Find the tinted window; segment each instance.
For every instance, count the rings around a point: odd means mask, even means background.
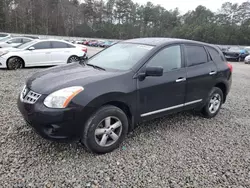
[[[23,38],[22,43],[26,43],[31,41],[31,39],[29,39]]]
[[[52,42],[53,49],[54,48],[68,48],[68,44],[67,43],[54,41],[55,42]]]
[[[51,48],[50,42],[40,42],[34,45],[32,46],[36,49],[47,49]]]
[[[187,62],[187,66],[191,66],[200,64],[208,62],[207,54],[204,48],[205,47],[190,45],[186,45],[186,54]]]
[[[174,46],[168,47],[162,50],[153,57],[149,62],[147,66],[159,66],[163,67],[164,71],[165,72],[181,68],[181,48],[178,44],[178,46]]]
[[[16,38],[12,39],[6,42],[9,43],[11,44],[12,43],[21,43],[22,41],[22,39],[20,38]]]
[[[0,34],[0,37],[7,37],[9,35],[7,34]]]
[[[223,56],[216,50],[210,47],[207,47],[207,49],[212,58],[213,61],[217,63],[220,63],[225,61]]]

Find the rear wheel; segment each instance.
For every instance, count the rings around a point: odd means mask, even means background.
[[[78,62],[80,59],[80,58],[76,56],[73,56],[69,57],[69,58],[67,62],[68,63]]]
[[[7,68],[10,70],[15,70],[23,68],[24,63],[22,59],[18,57],[13,57],[9,59],[7,63]]]
[[[210,93],[208,98],[206,104],[202,110],[202,113],[204,117],[208,118],[212,118],[216,116],[220,110],[221,106],[223,102],[223,93],[221,89],[216,87],[214,87]]]
[[[95,153],[99,153],[102,154],[110,152],[119,147],[120,144],[124,139],[128,131],[128,120],[126,114],[120,109],[114,106],[109,105],[101,108],[94,114],[91,116],[85,125],[83,135],[81,141],[81,143],[85,145],[89,150]]]

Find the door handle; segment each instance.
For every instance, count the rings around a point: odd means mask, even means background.
[[[51,54],[51,52],[46,52],[46,54]]]
[[[175,81],[178,83],[181,82],[186,81],[186,78],[179,78]]]
[[[215,71],[212,71],[208,74],[210,75],[214,75],[218,72]]]

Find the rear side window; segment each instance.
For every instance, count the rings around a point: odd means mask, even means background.
[[[31,41],[31,39],[29,39],[23,38],[22,43],[26,43]]]
[[[205,47],[200,46],[190,45],[185,45],[186,52],[187,66],[192,66],[205,63],[209,61],[208,60],[207,54],[204,48]]]
[[[212,59],[215,63],[221,63],[225,61],[224,57],[216,50],[210,47],[206,47]]]
[[[59,42],[55,41],[56,42],[52,42],[53,49],[54,48],[68,48],[68,44],[63,42]]]
[[[46,41],[47,42],[40,42],[32,46],[34,47],[34,48],[38,50],[41,49],[50,49],[51,47],[51,43]]]

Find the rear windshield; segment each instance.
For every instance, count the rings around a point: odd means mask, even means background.
[[[88,60],[88,64],[90,64],[102,67],[106,69],[128,70],[130,69],[143,57],[154,47],[152,46],[145,45],[126,43],[119,43],[117,44],[112,46],[101,52],[90,59]]]
[[[9,35],[7,34],[0,34],[0,37],[7,37]]]

